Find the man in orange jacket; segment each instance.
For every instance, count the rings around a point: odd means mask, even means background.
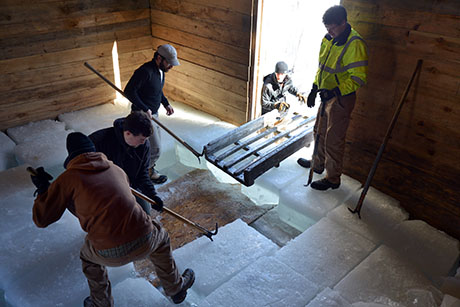
[[[80,252],[83,272],[87,279],[91,295],[85,299],[84,306],[114,306],[114,301],[111,292],[111,286],[107,273],[106,266],[121,266],[133,261],[148,257],[154,265],[165,292],[177,304],[183,301],[195,278],[193,270],[187,269],[180,276],[172,255],[169,235],[158,223],[145,213],[131,192],[127,176],[123,170],[108,160],[103,153],[95,152],[95,146],[87,136],[79,132],[69,134],[67,138],[67,148],[69,155],[64,164],[66,169],[53,183],[48,183],[52,178],[42,167],[37,169],[37,174],[31,176],[33,182],[36,186],[38,194],[33,207],[33,220],[37,226],[43,228],[59,220],[67,208],[79,219],[81,227],[88,234]]]

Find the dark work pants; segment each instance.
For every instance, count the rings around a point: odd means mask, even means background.
[[[317,154],[314,158],[313,165],[316,170],[321,170],[325,168],[327,173],[326,178],[333,183],[340,183],[340,177],[342,173],[343,163],[343,157],[345,145],[345,139],[350,120],[350,117],[354,107],[356,98],[356,93],[347,96],[335,97],[325,102],[325,112],[321,118],[321,113],[322,105],[319,107],[317,117],[318,119],[315,124],[314,131],[315,137],[319,133],[318,149]]]
[[[138,249],[123,257],[117,258],[103,258],[92,245],[90,241],[86,238],[80,252],[80,258],[82,262],[82,269],[87,279],[90,290],[90,295],[94,306],[99,307],[110,307],[115,306],[111,292],[111,285],[108,276],[106,266],[115,267],[124,265],[130,262],[148,257],[154,265],[157,275],[160,280],[166,294],[169,296],[176,294],[182,289],[183,279],[179,273],[172,255],[169,235],[162,227],[152,220],[154,227],[151,238],[142,246]]]

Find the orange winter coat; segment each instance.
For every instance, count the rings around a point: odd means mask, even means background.
[[[151,232],[153,228],[151,219],[137,203],[131,192],[127,176],[123,170],[108,160],[104,153],[94,152],[88,152],[80,155],[70,161],[66,169],[50,186],[47,192],[37,196],[33,208],[33,219],[36,225],[43,228],[59,220],[68,206],[74,205],[74,213],[78,218],[82,229],[88,234],[88,239],[97,250],[112,248],[134,240]]]

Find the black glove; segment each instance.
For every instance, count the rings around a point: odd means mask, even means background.
[[[50,182],[48,182],[54,178],[48,173],[46,172],[45,171],[43,167],[40,167],[36,169],[36,173],[35,175],[31,175],[31,179],[33,183],[37,188],[35,192],[34,191],[34,196],[39,195],[47,191],[48,187],[50,186]]]
[[[155,196],[152,196],[151,199],[155,201],[156,204],[151,204],[151,207],[156,210],[160,212],[164,211],[163,210],[163,206],[164,206],[163,202],[160,197],[159,198],[156,194]]]
[[[334,94],[336,97],[340,97],[342,96],[339,88],[337,87],[332,90]]]
[[[318,90],[318,88],[316,84],[313,84],[311,91],[308,96],[307,101],[307,106],[311,108],[315,106],[315,102]]]

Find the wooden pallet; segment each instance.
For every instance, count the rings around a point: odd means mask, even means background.
[[[205,159],[243,184],[249,186],[253,185],[255,179],[273,167],[279,165],[279,163],[309,143],[313,141],[313,128],[316,116],[308,117],[295,113],[286,114],[279,117],[280,114],[275,110],[247,123],[212,141],[204,147]]]

